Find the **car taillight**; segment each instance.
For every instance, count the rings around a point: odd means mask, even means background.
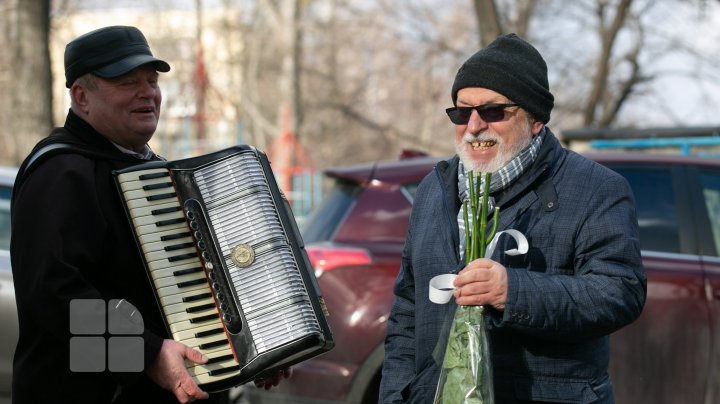
[[[332,270],[339,267],[356,266],[368,265],[372,263],[372,259],[370,253],[365,249],[350,247],[306,247],[309,259],[315,273],[318,278],[325,272]]]

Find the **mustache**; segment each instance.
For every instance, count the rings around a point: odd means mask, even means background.
[[[487,132],[475,135],[471,133],[467,132],[463,135],[462,141],[468,143],[475,142],[492,141],[498,144],[502,143],[501,142],[501,137],[494,133]]]

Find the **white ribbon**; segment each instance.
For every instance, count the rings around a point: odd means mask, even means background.
[[[457,276],[456,274],[444,274],[433,277],[430,281],[429,286],[429,298],[433,303],[440,304],[444,304],[448,302],[452,296],[455,288],[453,284],[454,280]],[[510,236],[518,243],[516,248],[504,251],[505,254],[513,256],[526,254],[529,249],[529,244],[525,236],[517,230],[509,229],[495,234],[493,238],[487,246],[485,252],[485,257],[491,257],[497,245],[499,238],[502,234],[506,234]]]

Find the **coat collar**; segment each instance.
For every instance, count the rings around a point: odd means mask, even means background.
[[[552,132],[547,127],[544,141],[541,146],[535,161],[524,174],[519,177],[510,187],[494,195],[497,206],[501,207],[506,204],[510,203],[518,197],[526,192],[527,189],[534,186],[536,187],[550,177],[554,166],[557,166],[556,162],[560,155],[561,146],[559,142]]]
[[[122,156],[122,152],[117,148],[104,136],[94,129],[91,125],[81,118],[71,110],[69,110],[64,126],[67,132],[82,143],[90,146],[106,153],[118,153]]]

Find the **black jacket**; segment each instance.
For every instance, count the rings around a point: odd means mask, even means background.
[[[123,153],[70,110],[64,127],[55,129],[49,137],[39,142],[20,170],[13,193],[11,255],[20,329],[13,367],[13,403],[96,403],[145,402],[152,403],[175,402],[174,396],[155,385],[142,373],[112,373],[108,371],[72,372],[78,367],[70,363],[84,348],[87,336],[108,339],[119,335],[108,333],[87,335],[73,333],[70,326],[70,306],[73,301],[83,303],[82,299],[99,299],[107,303],[112,299],[124,299],[138,309],[144,324],[144,334],[131,336],[143,340],[144,368],[156,357],[166,333],[160,313],[111,174],[112,170],[129,167],[144,161]],[[27,163],[37,150],[52,143],[74,144],[83,149],[81,153],[48,153],[27,168]],[[71,339],[78,343],[71,352]]]

